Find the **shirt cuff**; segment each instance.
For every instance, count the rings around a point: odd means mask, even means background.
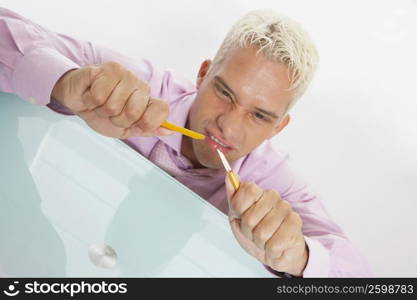
[[[280,272],[273,269],[267,265],[264,264],[263,266],[271,273],[276,276],[280,278],[293,278],[295,277],[290,274],[284,272]]]
[[[329,277],[330,271],[330,256],[327,249],[318,241],[314,239],[305,236],[304,238],[307,245],[309,249],[309,256],[308,261],[303,273],[303,278],[314,277]]]
[[[55,50],[48,48],[36,48],[23,56],[16,66],[16,67],[13,73],[13,87],[16,94],[25,100],[37,105],[45,105],[49,103],[52,90],[56,82],[63,74],[72,69],[81,67]]]

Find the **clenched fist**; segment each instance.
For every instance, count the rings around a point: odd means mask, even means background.
[[[269,266],[274,270],[291,274],[295,276],[302,276],[304,270],[308,260],[308,250],[302,230],[302,221],[299,215],[293,211],[289,203],[281,198],[277,192],[272,190],[263,190],[253,183],[243,182],[240,184],[239,188],[236,192],[226,176],[226,183],[227,197],[229,205],[229,220],[233,233],[241,246],[250,254],[264,264]]]
[[[132,73],[116,62],[109,62],[99,65],[94,65],[68,71],[55,83],[51,97],[68,108],[81,118],[92,128],[103,135],[123,139],[134,136],[159,136],[172,134],[173,132],[159,126],[168,118],[169,109],[168,104],[162,100],[150,98],[150,89],[146,82],[139,79]]]

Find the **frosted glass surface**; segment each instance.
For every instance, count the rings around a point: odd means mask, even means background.
[[[131,277],[272,277],[261,264],[242,250],[233,236],[225,216],[211,205],[119,140],[101,136],[90,129],[77,117],[60,115],[44,107],[34,106],[11,94],[0,93],[0,130],[2,138],[0,152],[0,274],[6,276]],[[94,265],[88,256],[88,248],[94,244],[105,244],[114,249],[117,255],[116,266],[107,269]]]

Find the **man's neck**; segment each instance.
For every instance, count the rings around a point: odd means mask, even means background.
[[[193,150],[192,143],[192,139],[188,137],[184,136],[183,136],[181,144],[181,154],[187,158],[192,164],[195,169],[200,168],[206,168],[206,167],[200,164],[195,155]]]
[[[192,164],[194,168],[205,168],[204,166],[200,164],[196,156],[195,155],[193,150],[192,139],[188,137],[183,135],[181,141],[181,154],[189,160]],[[188,128],[188,118],[186,123],[185,128]]]

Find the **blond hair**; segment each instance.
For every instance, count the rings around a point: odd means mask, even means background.
[[[271,60],[283,63],[287,65],[289,69],[290,90],[293,91],[293,99],[287,108],[287,112],[304,93],[308,86],[316,70],[319,59],[318,51],[306,31],[302,28],[300,24],[269,9],[251,11],[236,22],[226,36],[219,49],[213,61],[211,68],[220,63],[231,49],[236,47],[245,48],[250,46],[254,46],[258,48],[257,53],[261,52]]]

